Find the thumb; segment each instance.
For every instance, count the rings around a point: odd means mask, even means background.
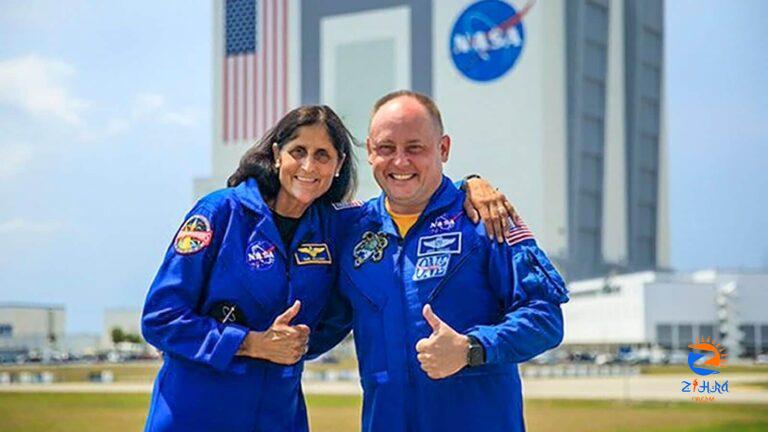
[[[299,312],[302,303],[298,300],[296,300],[291,307],[286,310],[280,315],[275,319],[274,324],[283,324],[288,325],[295,317]]]
[[[440,319],[433,311],[430,305],[426,304],[423,308],[423,315],[426,320],[429,324],[432,329],[433,329],[433,333],[438,331],[442,325],[442,321]]]

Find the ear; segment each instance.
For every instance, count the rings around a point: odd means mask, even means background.
[[[336,174],[337,176],[340,172],[346,159],[347,155],[344,153],[342,153],[336,170]]]
[[[373,161],[374,154],[373,153],[373,144],[371,139],[369,135],[366,139],[366,148],[368,156],[367,159],[369,164],[372,165]]]
[[[451,138],[447,135],[443,135],[440,140],[439,146],[442,163],[446,163],[448,161],[451,143]]]

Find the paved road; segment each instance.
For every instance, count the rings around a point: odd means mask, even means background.
[[[681,393],[681,380],[692,378],[672,375],[653,375],[649,376],[565,378],[528,378],[524,380],[524,396],[529,399],[603,399],[637,401],[691,401],[691,393]],[[0,385],[0,392],[107,393],[149,393],[152,389],[152,383],[55,383],[51,384],[12,384]],[[753,403],[768,404],[768,390],[765,385],[768,381],[768,374],[731,374],[717,379],[721,382],[726,379],[729,381],[729,394],[715,395],[717,403]],[[359,395],[361,391],[358,382],[325,382],[312,381],[304,383],[304,393],[309,394],[326,394]],[[759,382],[763,386],[755,386]]]

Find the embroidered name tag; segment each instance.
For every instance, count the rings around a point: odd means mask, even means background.
[[[297,250],[294,254],[295,260],[298,265],[317,264],[331,264],[332,261],[329,249],[326,243],[306,243],[299,246]]]
[[[457,254],[461,253],[461,232],[454,232],[452,233],[448,233],[429,236],[420,237],[418,243],[417,256],[423,256],[441,254]]]
[[[418,259],[412,279],[414,281],[419,281],[432,278],[444,276],[445,275],[450,262],[450,255],[445,254],[443,255],[437,255],[425,256]]]

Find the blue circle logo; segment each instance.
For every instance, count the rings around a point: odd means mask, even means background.
[[[457,69],[469,79],[480,82],[491,81],[504,75],[515,65],[523,49],[525,38],[525,34],[522,19],[533,4],[531,0],[518,12],[508,3],[497,0],[483,0],[473,4],[463,11],[456,21],[451,32],[450,49],[452,60]]]

